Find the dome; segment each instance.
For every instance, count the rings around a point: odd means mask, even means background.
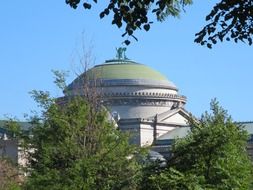
[[[122,85],[133,86],[137,85],[158,87],[170,89],[177,90],[176,86],[163,75],[157,71],[143,64],[137,63],[130,60],[114,59],[106,61],[104,64],[97,65],[83,74],[75,80],[69,85],[68,90],[74,89],[75,87],[80,85],[84,80],[85,76],[90,82],[96,80],[96,85],[101,86],[117,86]]]
[[[138,63],[125,58],[123,59],[114,59],[106,61],[103,64],[97,65],[83,73],[72,82],[66,89],[64,93],[68,96],[73,96],[78,95],[90,97],[95,96],[99,97],[103,105],[108,108],[109,111],[118,115],[121,119],[138,118],[148,118],[183,105],[186,103],[186,97],[178,95],[178,90],[176,86],[163,75],[159,72],[143,64]]]
[[[97,65],[91,70],[97,74],[99,78],[108,79],[148,79],[152,78],[156,80],[167,80],[165,76],[164,76],[158,72],[150,68],[145,65],[137,63],[132,61],[126,60],[107,60],[105,64]]]

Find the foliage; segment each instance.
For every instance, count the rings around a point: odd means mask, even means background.
[[[19,185],[20,180],[18,171],[18,167],[11,162],[11,161],[4,158],[0,158],[0,189],[3,190],[18,190],[20,189],[18,183]]]
[[[190,5],[192,2],[192,0],[146,0],[142,1],[138,0],[110,0],[106,8],[99,14],[100,18],[103,18],[111,13],[113,14],[112,24],[115,24],[120,29],[124,24],[125,28],[125,32],[121,35],[124,37],[126,35],[130,36],[137,40],[137,39],[133,34],[135,30],[139,29],[143,29],[148,32],[152,23],[150,20],[151,14],[155,15],[156,19],[160,22],[164,21],[168,16],[172,16],[177,17],[186,5]],[[84,8],[87,9],[91,9],[92,5],[86,0],[82,1],[78,0],[66,0],[66,3],[70,5],[72,8],[76,9],[81,1]],[[130,41],[129,40],[125,40],[124,44],[129,45]],[[97,0],[93,0],[93,3],[97,3]]]
[[[219,41],[223,41],[225,38],[229,42],[232,38],[236,43],[239,41],[245,42],[252,46],[253,22],[253,0],[222,0],[215,5],[211,11],[206,17],[206,21],[209,22],[200,32],[196,33],[196,37],[195,42],[205,45],[210,48]],[[125,32],[121,36],[130,36],[137,40],[137,39],[133,34],[136,29],[143,29],[148,32],[152,23],[150,20],[154,15],[159,22],[164,21],[169,16],[178,17],[185,6],[192,4],[192,0],[146,0],[142,1],[138,0],[111,0],[106,7],[100,14],[100,18],[103,18],[111,13],[113,13],[112,24],[115,24],[120,29],[124,24],[125,28]],[[66,0],[66,3],[70,5],[75,10],[82,1],[84,9],[91,9],[92,5],[91,3],[85,0]],[[131,44],[130,41],[128,39],[123,42],[127,45]],[[97,3],[97,0],[93,0],[93,3]]]
[[[252,181],[252,164],[246,150],[248,134],[242,127],[233,122],[231,118],[224,109],[219,106],[216,100],[211,102],[211,114],[206,112],[199,121],[193,119],[190,121],[191,131],[185,138],[177,139],[171,149],[171,156],[165,166],[158,162],[141,163],[141,149],[129,144],[128,136],[120,131],[109,121],[107,113],[100,107],[87,101],[82,97],[66,97],[64,103],[50,97],[49,93],[40,91],[33,91],[33,97],[43,109],[42,114],[34,116],[31,122],[33,126],[30,133],[25,134],[16,132],[21,141],[28,156],[27,172],[28,176],[22,188],[26,190],[58,190],[81,189],[85,190],[92,189],[105,190],[138,189],[163,190],[168,189],[183,190],[214,189],[212,190],[249,189]],[[17,183],[7,183],[7,189],[18,189]],[[57,85],[65,80],[56,80]],[[19,128],[13,125],[14,133]],[[58,87],[65,87],[62,83]]]
[[[216,44],[218,40],[222,42],[225,38],[228,42],[232,38],[235,42],[242,41],[247,43],[252,46],[253,22],[253,0],[222,0],[214,6],[209,15],[208,14],[205,20],[209,22],[198,34],[197,32],[195,42],[200,43],[203,45],[207,45],[207,47],[211,48],[212,44]]]
[[[176,140],[176,141],[172,149],[172,155],[168,162],[167,168],[155,174],[150,173],[148,177],[148,182],[152,189],[218,189],[222,190],[231,189],[249,189],[250,184],[252,177],[252,164],[247,153],[246,148],[247,139],[248,137],[246,132],[242,127],[235,124],[228,115],[226,111],[219,107],[216,101],[212,101],[211,106],[212,114],[205,113],[202,117],[199,123],[192,121],[191,125],[193,130],[184,138]]]
[[[23,189],[30,190],[36,189],[41,190],[47,189],[54,190],[97,189],[101,190],[112,189],[122,189],[126,188],[135,189],[137,185],[137,178],[139,167],[135,155],[138,154],[140,149],[133,145],[129,145],[128,135],[119,131],[109,119],[108,113],[99,105],[99,99],[94,93],[92,98],[88,96],[85,97],[71,96],[64,97],[64,101],[50,97],[49,92],[37,91],[33,91],[32,96],[42,109],[42,114],[34,116],[31,122],[33,126],[31,129],[31,134],[25,138],[25,147],[29,155],[29,160],[28,171],[29,175]],[[55,82],[58,87],[62,89],[66,88],[65,81],[65,75],[55,71]]]
[[[201,189],[201,185],[200,187],[199,182],[200,178],[195,175],[190,173],[190,174],[182,172],[179,172],[179,171],[172,168],[169,168],[157,175],[151,175],[151,177],[149,177],[149,184],[150,190],[155,190],[159,189],[165,190],[170,189],[177,190],[181,190],[188,189],[193,190]],[[143,190],[146,188],[142,188]]]
[[[113,124],[109,122],[106,112],[95,110],[86,101],[79,97],[69,99],[65,105],[59,105],[52,99],[39,92],[35,95],[41,104],[48,108],[43,114],[41,118],[35,117],[33,121],[32,136],[30,136],[27,142],[30,152],[29,160],[30,174],[24,188],[27,189],[49,189],[53,190],[60,189],[121,189],[125,187],[135,188],[136,184],[134,177],[138,168],[138,165],[133,156],[129,159],[129,155],[133,155],[137,152],[137,148],[128,144],[128,139],[126,135],[117,130]]]

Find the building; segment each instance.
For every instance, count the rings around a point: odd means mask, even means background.
[[[119,128],[123,131],[130,131],[133,135],[131,142],[141,146],[152,145],[153,150],[162,154],[167,158],[169,155],[169,148],[174,139],[184,137],[190,129],[188,125],[188,121],[191,115],[184,107],[187,102],[186,97],[179,94],[179,91],[175,84],[160,73],[143,64],[127,59],[122,52],[118,52],[116,59],[108,60],[104,63],[96,66],[83,73],[70,84],[65,91],[65,96],[70,96],[81,95],[86,96],[88,92],[95,93],[101,98],[101,102],[108,110],[117,122]],[[253,135],[253,122],[245,122],[246,130]],[[249,150],[253,155],[252,137],[249,141]]]
[[[0,158],[3,157],[7,157],[11,159],[14,163],[18,163],[20,165],[24,165],[26,164],[26,160],[25,156],[22,151],[18,144],[18,140],[14,138],[14,135],[8,129],[9,121],[4,120],[0,120]],[[18,124],[23,132],[26,133],[28,132],[30,127],[31,127],[31,124],[27,122],[19,122],[15,124]]]
[[[88,83],[88,88],[94,95],[94,90],[100,98],[101,96],[102,103],[109,111],[118,122],[119,128],[124,131],[131,131],[134,135],[132,142],[141,146],[150,145],[157,139],[165,134],[178,128],[182,128],[187,126],[187,121],[190,116],[188,111],[185,110],[184,106],[186,103],[186,97],[179,94],[177,87],[163,75],[147,66],[127,59],[119,58],[106,61],[105,63],[94,67],[81,75],[70,84],[65,91],[65,96],[85,95],[85,87]]]
[[[153,150],[162,154],[166,157],[169,156],[169,148],[174,139],[184,137],[189,131],[188,121],[191,116],[189,112],[184,107],[187,102],[186,97],[180,94],[178,89],[175,84],[160,73],[145,65],[133,61],[126,58],[124,54],[124,49],[118,48],[117,59],[108,60],[104,63],[96,66],[83,73],[72,82],[64,91],[65,97],[59,99],[59,101],[65,101],[66,97],[78,95],[88,96],[89,95],[95,96],[100,99],[100,103],[107,108],[108,111],[117,123],[119,128],[123,131],[128,131],[132,133],[131,142],[141,146],[152,145]],[[247,131],[251,134],[253,133],[253,122],[244,122]],[[253,135],[249,141],[249,151],[253,156]],[[2,135],[7,132],[2,131]],[[17,152],[14,156],[17,157]]]

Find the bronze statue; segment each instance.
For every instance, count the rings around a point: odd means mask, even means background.
[[[126,49],[127,51],[126,47],[122,48],[124,47],[118,47],[120,48],[116,48],[117,53],[116,54],[116,58],[119,59],[123,59],[121,60],[126,59],[127,59],[126,54],[125,56]]]

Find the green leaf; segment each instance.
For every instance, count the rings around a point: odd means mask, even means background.
[[[85,2],[84,4],[83,2],[83,7],[86,9],[91,9],[91,4]]]
[[[149,31],[150,27],[150,24],[146,24],[142,27],[147,31]]]
[[[129,40],[125,40],[124,42],[127,46],[128,44],[129,46],[130,42]]]

